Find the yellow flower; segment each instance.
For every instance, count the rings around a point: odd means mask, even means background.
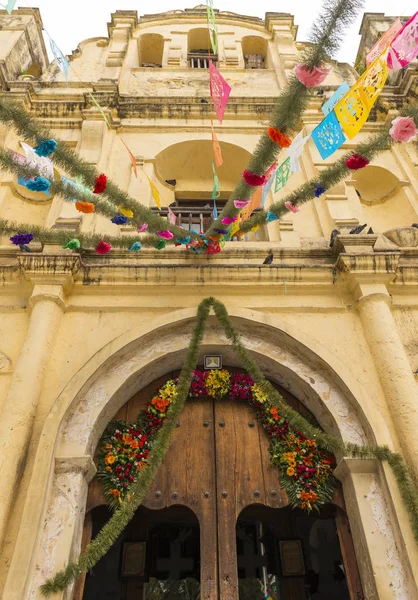
[[[230,373],[226,370],[211,370],[208,375],[205,382],[209,397],[221,397],[225,396],[229,393],[230,387]]]
[[[109,465],[113,464],[115,462],[115,458],[112,454],[108,454],[105,460],[105,462],[108,466]]]
[[[267,396],[257,384],[254,384],[251,389],[253,395],[259,403],[264,403],[268,400]]]
[[[120,213],[128,218],[132,218],[134,215],[132,211],[132,210],[124,208],[125,207],[119,206],[118,205],[118,209]]]
[[[286,471],[286,474],[290,477],[294,476],[295,472],[294,468],[292,467],[288,467]]]

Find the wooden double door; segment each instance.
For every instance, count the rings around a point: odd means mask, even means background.
[[[251,408],[244,403],[239,404],[228,400],[217,402],[205,399],[191,401],[187,403],[177,425],[168,453],[144,501],[144,506],[153,515],[163,514],[170,507],[186,507],[194,513],[200,529],[200,600],[239,600],[239,561],[245,559],[237,555],[237,524],[248,511],[264,509],[267,520],[276,522],[273,527],[281,537],[294,538],[295,533],[290,525],[291,517],[286,493],[281,489],[277,469],[269,465],[268,439],[259,425]],[[361,599],[362,595],[350,534],[340,513],[339,540],[344,548],[345,560],[344,571],[351,594],[342,597]],[[130,420],[135,418],[158,386],[166,381],[167,375],[163,380],[154,382],[130,400],[114,418]],[[282,582],[276,597],[282,600],[306,600],[310,598],[304,577],[295,577]],[[100,487],[94,481],[90,490],[87,511],[102,503]],[[128,600],[145,597],[127,592],[116,599]],[[288,400],[297,409],[306,414],[306,409],[290,396]],[[135,539],[139,533],[131,529],[129,539]],[[252,520],[262,521],[262,513]],[[90,596],[83,597],[80,589],[79,598],[89,600]],[[142,536],[145,530],[143,522],[141,529]],[[87,530],[85,542],[90,535]]]

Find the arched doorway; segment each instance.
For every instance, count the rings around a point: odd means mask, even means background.
[[[237,536],[245,523],[255,531],[264,521],[266,530],[274,531],[276,547],[279,553],[280,542],[293,539],[296,530],[289,530],[286,515],[293,514],[288,505],[287,495],[281,488],[277,470],[269,465],[268,440],[248,405],[204,399],[187,402],[179,421],[170,448],[160,469],[133,524],[119,541],[119,547],[113,559],[113,564],[123,563],[123,543],[129,538],[146,543],[143,573],[137,573],[136,581],[124,586],[119,566],[116,600],[189,598],[193,600],[239,600],[247,598],[247,591],[240,583],[240,579],[248,579],[242,560],[248,558],[255,566],[257,553],[240,555],[242,549],[237,541]],[[195,567],[189,563],[190,570],[182,573],[178,561],[190,559],[179,551],[173,555],[169,579],[174,579],[172,590],[159,580],[154,566],[160,559],[156,545],[151,543],[156,522],[160,525],[160,534],[178,520],[191,538],[192,520],[181,519],[185,511],[197,516],[199,531],[199,573],[197,577]],[[361,599],[362,592],[350,534],[348,530],[341,490],[335,499],[343,518],[335,520],[337,509],[328,507],[329,517],[338,527],[338,536],[334,541],[333,561],[341,565],[340,571],[344,576],[342,599]],[[309,600],[308,589],[309,569],[297,574],[298,580],[284,581],[285,577],[291,577],[278,563],[275,597],[281,600]],[[133,420],[162,384],[178,373],[170,373],[150,384],[134,396],[118,411],[114,420]],[[91,535],[91,521],[98,507],[104,503],[101,484],[94,479],[89,489],[83,544],[87,544]],[[83,592],[84,582],[78,583],[74,600],[92,600],[100,591],[90,577]],[[294,396],[279,388],[290,404],[305,416],[313,418],[311,414]],[[189,582],[190,589],[180,589],[180,581],[192,578],[198,585]],[[103,578],[115,578],[115,568],[112,574],[103,569]],[[332,596],[322,595],[313,599],[326,600]],[[151,585],[160,585],[153,595]],[[256,584],[259,574],[254,570]]]

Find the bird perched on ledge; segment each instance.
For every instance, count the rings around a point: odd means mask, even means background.
[[[273,261],[274,257],[272,250],[270,250],[268,255],[265,259],[263,263],[263,265],[271,265]]]
[[[363,224],[365,225],[360,225],[355,227],[349,231],[349,234],[358,234],[362,232],[367,226],[367,224]]]
[[[339,236],[340,232],[338,229],[334,229],[331,233],[330,241],[329,246],[331,248],[334,246],[335,240],[338,234]]]

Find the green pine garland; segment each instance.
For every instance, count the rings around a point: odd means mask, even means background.
[[[231,320],[224,304],[210,297],[203,300],[198,307],[196,323],[178,384],[176,401],[164,423],[150,453],[147,466],[140,471],[136,481],[130,489],[131,497],[130,502],[124,502],[115,512],[93,541],[89,545],[77,563],[71,563],[64,569],[45,582],[40,588],[43,596],[48,597],[64,589],[95,565],[108,551],[132,518],[145,497],[148,487],[152,482],[169,446],[171,436],[185,403],[189,390],[193,373],[198,362],[199,352],[211,307],[241,361],[243,367],[267,395],[291,426],[333,453],[337,452],[342,456],[365,459],[375,459],[388,462],[393,471],[408,514],[415,539],[418,544],[418,492],[407,466],[402,457],[385,446],[369,446],[363,447],[348,443],[322,432],[289,406],[283,398],[266,379],[256,362],[251,358]]]
[[[310,41],[313,45],[307,48],[300,60],[311,68],[319,66],[338,50],[344,29],[353,23],[364,4],[364,0],[326,0],[321,13],[312,26],[310,37]],[[311,92],[293,75],[285,88],[278,98],[270,126],[280,129],[284,134],[297,129],[302,115],[306,108]],[[261,137],[247,167],[249,171],[262,176],[281,151],[278,145],[271,140],[265,132]],[[222,218],[236,216],[240,211],[234,207],[234,200],[250,198],[254,192],[254,188],[249,186],[242,177],[225,206],[216,220],[205,234],[205,238],[214,234],[214,228],[222,229]]]

